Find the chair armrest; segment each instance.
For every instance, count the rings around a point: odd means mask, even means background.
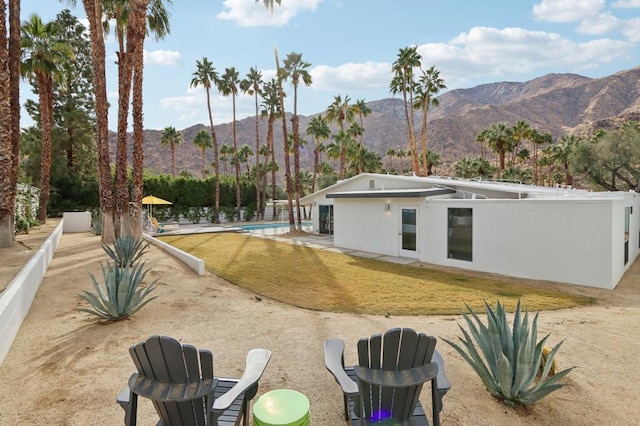
[[[349,396],[355,396],[359,393],[357,384],[349,377],[345,371],[343,358],[345,345],[343,340],[339,339],[328,339],[323,342],[324,359],[326,368],[334,377],[337,383],[341,386],[343,393]]]
[[[127,385],[117,396],[116,401],[126,412],[126,407],[127,407],[129,403],[130,391],[129,387]]]
[[[438,373],[438,366],[433,362],[422,366],[404,370],[385,370],[375,369],[359,366],[354,366],[354,371],[357,377],[363,382],[378,386],[399,388],[417,386],[435,378]]]
[[[212,411],[217,412],[222,412],[229,408],[232,404],[239,396],[257,383],[263,374],[271,356],[271,352],[265,349],[253,349],[248,352],[246,359],[246,366],[244,374],[236,384],[228,391],[223,395],[215,400],[212,407]]]
[[[161,382],[141,376],[136,372],[129,378],[129,387],[133,393],[155,401],[172,402],[178,402],[194,400],[205,397],[212,394],[217,383],[217,379],[207,379],[190,383],[173,383]]]
[[[444,361],[442,357],[436,349],[432,356],[432,361],[438,365],[437,386],[438,392],[443,395],[451,389],[451,385],[446,375],[444,365]]]

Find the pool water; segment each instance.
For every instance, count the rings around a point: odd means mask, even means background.
[[[254,224],[242,225],[237,226],[242,229],[247,231],[262,230],[278,230],[281,232],[289,232],[289,224],[280,222],[275,222],[271,223]],[[303,229],[310,230],[313,222],[302,222]]]

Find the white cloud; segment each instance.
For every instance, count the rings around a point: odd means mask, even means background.
[[[533,13],[536,18],[543,21],[554,22],[570,22],[581,21],[596,16],[602,12],[606,5],[604,0],[542,0],[541,2],[533,6]]]
[[[181,61],[181,53],[176,51],[162,50],[149,51],[145,50],[144,53],[144,57],[145,63],[167,66],[171,66],[179,64]]]
[[[175,125],[180,126],[182,125],[189,126],[195,123],[209,124],[206,96],[206,90],[201,86],[197,87],[187,87],[183,96],[167,97],[160,99],[160,104],[162,109],[169,112],[171,117],[177,117],[178,121]],[[211,91],[211,106],[214,125],[233,121],[232,100],[231,96],[227,97],[220,95],[215,89]],[[255,116],[255,106],[252,97],[239,94],[236,98],[236,119],[239,120],[249,116]]]
[[[238,25],[246,27],[259,26],[270,26],[279,27],[285,25],[300,12],[307,11],[314,11],[323,0],[285,0],[279,7],[276,3],[272,11],[264,7],[262,1],[257,2],[254,0],[225,0],[223,4],[226,10],[216,16],[221,19],[235,21]]]
[[[601,39],[580,43],[564,38],[560,34],[514,28],[501,29],[482,27],[474,27],[469,32],[460,34],[448,43],[425,44],[418,47],[418,52],[424,57],[423,62],[427,67],[434,63],[450,88],[461,87],[467,82],[480,77],[492,76],[496,78],[507,75],[529,74],[541,69],[550,68],[581,69],[608,62],[628,55],[634,46],[627,42],[608,39]]]
[[[624,35],[628,38],[630,42],[636,43],[640,43],[640,18],[635,18],[624,22],[624,25],[622,31]]]
[[[583,20],[577,28],[578,32],[586,34],[602,34],[614,31],[619,30],[624,23],[607,11],[595,17]]]
[[[318,90],[338,91],[368,89],[388,86],[391,78],[391,67],[390,63],[370,62],[363,63],[349,63],[341,65],[338,67],[331,67],[323,65],[318,66],[311,70],[313,81],[312,88]]]
[[[640,0],[621,0],[614,2],[611,7],[618,8],[640,8]]]

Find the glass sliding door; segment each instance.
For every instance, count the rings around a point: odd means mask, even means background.
[[[333,235],[333,205],[319,205],[319,233],[327,235]]]

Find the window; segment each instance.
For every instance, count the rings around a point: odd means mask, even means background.
[[[472,261],[472,250],[473,220],[471,208],[448,208],[448,242],[447,249],[449,258],[459,260]]]
[[[624,265],[628,264],[629,258],[629,241],[630,221],[631,207],[625,207],[624,216]]]

